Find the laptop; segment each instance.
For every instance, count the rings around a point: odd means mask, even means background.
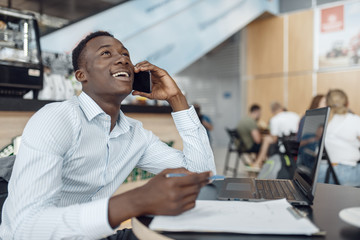
[[[295,171],[293,179],[279,179],[269,180],[250,178],[226,178],[218,194],[217,198],[221,200],[228,200],[261,201],[265,200],[286,198],[292,205],[312,205],[317,181],[318,174],[324,146],[324,141],[329,112],[329,107],[325,107],[306,111],[304,124],[299,145]]]

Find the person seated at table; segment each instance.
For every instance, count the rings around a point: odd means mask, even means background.
[[[349,103],[348,98],[345,92],[339,89],[329,90],[326,96],[326,100],[327,104],[331,109],[329,120],[326,131],[325,140],[325,147],[332,165],[340,184],[352,186],[360,186],[360,117],[357,115],[350,112],[348,107]],[[328,162],[322,162],[320,166],[318,182],[324,182],[325,180],[326,172],[328,168]],[[331,173],[330,176],[329,183],[335,183]]]
[[[210,117],[202,113],[200,105],[197,103],[193,103],[193,105],[202,124],[205,128],[207,132],[208,137],[211,145],[212,141],[212,140],[210,132],[211,131],[213,130],[213,125],[211,120]]]
[[[278,102],[274,102],[270,105],[273,116],[270,120],[269,129],[270,127],[270,135],[264,136],[262,141],[261,150],[257,156],[257,157],[251,167],[255,169],[260,169],[262,165],[267,158],[270,146],[278,147],[274,144],[278,142],[278,137],[288,136],[297,132],[298,128],[299,121],[299,117],[295,112],[285,111],[284,107]],[[269,151],[272,152],[278,152],[276,151]],[[273,153],[269,153],[270,155]]]
[[[244,144],[245,149],[244,150],[249,153],[254,153],[259,154],[260,151],[261,153],[261,145],[262,139],[260,131],[257,125],[257,123],[259,120],[261,116],[261,108],[258,104],[254,104],[250,106],[248,116],[243,117],[239,122],[237,127],[237,131],[241,139],[240,139]],[[253,164],[250,158],[247,163],[251,166]]]
[[[149,214],[156,215],[176,215],[194,207],[196,199],[201,187],[207,184],[211,171],[215,173],[215,167],[213,155],[205,130],[198,118],[193,106],[189,107],[185,97],[169,74],[164,70],[146,61],[133,65],[129,52],[122,43],[107,32],[100,31],[89,34],[72,51],[73,65],[76,77],[82,84],[83,93],[67,101],[48,104],[36,113],[28,122],[22,136],[22,141],[8,186],[8,196],[2,209],[2,222],[0,228],[0,239],[99,239],[105,236],[112,235],[107,239],[136,239],[130,230],[119,231],[114,235],[114,230],[124,221],[132,217]],[[177,150],[164,143],[150,131],[143,128],[141,122],[125,116],[121,109],[122,102],[132,91],[134,74],[141,71],[150,71],[152,76],[152,92],[148,94],[137,91],[132,93],[152,99],[166,100],[173,109],[172,116],[184,144],[183,151]],[[136,166],[157,175],[143,186],[116,196],[111,196]],[[167,173],[186,173],[184,177],[167,177]]]
[[[300,119],[299,115],[294,112],[288,111],[278,102],[272,102],[270,108],[271,106],[271,111],[273,115],[273,116],[270,120],[269,126],[271,135],[274,136],[275,141],[276,141],[278,136],[279,137],[288,136],[292,134],[296,134],[298,131],[299,121]]]

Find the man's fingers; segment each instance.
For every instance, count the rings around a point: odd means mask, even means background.
[[[159,175],[163,175],[165,176],[170,173],[181,173],[187,175],[195,173],[188,170],[186,168],[180,167],[182,168],[171,168],[165,169],[159,173]]]
[[[196,198],[199,193],[202,186],[200,184],[196,184],[196,185],[189,186],[181,188],[182,193],[182,197],[185,198],[186,198],[190,196],[194,197],[195,200]]]
[[[152,76],[161,77],[169,74],[165,70],[154,65],[146,61],[144,61],[139,63],[134,66],[134,70],[136,73],[142,71],[149,71],[154,75]],[[152,80],[156,80],[156,77],[155,79]]]
[[[142,97],[145,97],[151,99],[152,97],[151,93],[149,93],[141,92],[136,90],[132,92],[132,95],[138,95]]]
[[[210,172],[205,172],[201,173],[192,173],[182,177],[171,177],[171,180],[175,182],[176,185],[180,187],[185,186],[197,184],[199,184],[202,186],[207,184],[208,183],[209,183]]]
[[[139,63],[134,66],[135,70],[144,71],[151,70],[149,71],[156,69],[154,68],[159,68],[154,65],[146,61],[142,61],[144,62]]]
[[[195,207],[196,203],[195,201],[191,202],[190,202],[183,206],[183,211],[187,211]]]

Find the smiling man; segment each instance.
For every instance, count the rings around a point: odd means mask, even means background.
[[[118,231],[114,236],[114,229],[123,221],[132,217],[147,214],[176,215],[194,207],[196,198],[202,186],[208,183],[208,178],[215,169],[213,156],[205,130],[201,124],[193,107],[189,107],[186,99],[168,73],[146,61],[133,65],[128,51],[122,43],[106,32],[99,31],[90,34],[80,42],[73,51],[73,66],[77,80],[82,83],[83,91],[79,96],[63,102],[49,104],[37,112],[29,121],[22,135],[22,143],[15,162],[9,185],[9,194],[3,208],[0,235],[2,239],[98,239],[106,236],[110,239],[135,239],[131,231]],[[149,131],[144,129],[139,121],[126,117],[121,110],[121,103],[132,90],[134,72],[150,71],[152,75],[152,90],[150,94],[134,91],[133,93],[153,99],[168,101],[173,110],[172,116],[179,133],[183,140],[184,150],[180,151],[169,147]],[[143,186],[117,196],[111,196],[136,166],[147,171],[158,174]],[[186,177],[167,178],[166,173],[178,172],[187,173]]]

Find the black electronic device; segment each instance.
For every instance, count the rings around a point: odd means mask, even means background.
[[[242,178],[225,178],[223,185],[218,194],[218,199],[223,200],[234,200],[257,201],[285,198],[293,205],[312,205],[317,184],[317,179],[323,152],[326,129],[330,108],[326,107],[306,111],[305,116],[304,126],[301,133],[301,139],[299,145],[295,173],[292,179],[276,179],[272,180],[268,179]]]
[[[151,72],[149,71],[142,71],[134,74],[133,89],[134,90],[141,91],[139,92],[151,93],[152,84],[151,79]]]

